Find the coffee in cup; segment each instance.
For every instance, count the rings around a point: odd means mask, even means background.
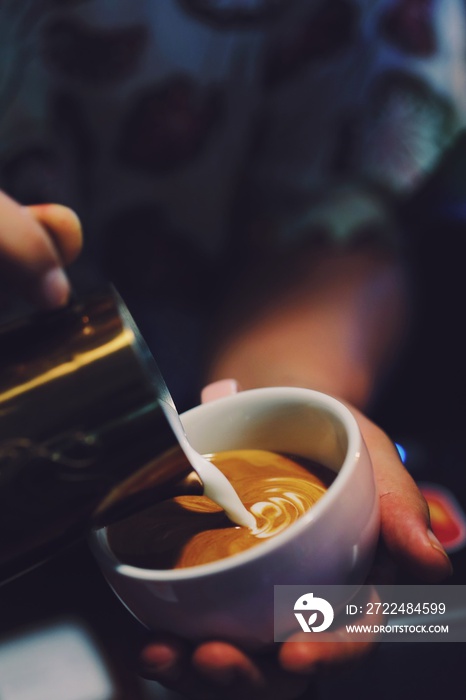
[[[311,459],[258,449],[227,450],[205,456],[222,471],[232,484],[244,504],[256,519],[256,528],[252,530],[232,524],[222,509],[206,496],[198,495],[179,496],[168,499],[108,527],[108,541],[110,547],[119,560],[133,566],[150,569],[175,569],[201,565],[231,556],[255,546],[281,532],[309,510],[321,497],[335,478],[335,472]],[[171,452],[157,461],[174,460]],[[178,460],[184,460],[183,454],[178,453]]]

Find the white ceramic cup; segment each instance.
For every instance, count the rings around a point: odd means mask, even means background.
[[[327,395],[309,389],[278,387],[245,391],[203,404],[181,415],[189,441],[200,454],[225,450],[254,448],[295,454],[318,461],[338,474],[328,490],[312,508],[281,533],[253,548],[224,559],[190,568],[171,570],[150,570],[135,567],[119,562],[108,546],[105,528],[91,534],[91,547],[109,584],[128,609],[149,629],[168,631],[192,640],[223,639],[253,650],[274,641],[273,602],[274,585],[363,584],[371,564],[379,533],[379,506],[376,486],[370,459],[354,416],[342,403]]]

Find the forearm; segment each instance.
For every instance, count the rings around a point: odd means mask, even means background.
[[[271,385],[293,385],[310,387],[336,395],[361,408],[366,407],[379,383],[395,358],[405,333],[408,304],[407,284],[403,266],[394,254],[382,254],[373,250],[346,252],[327,249],[287,261],[281,260],[275,270],[273,264],[260,280],[254,272],[240,283],[245,290],[241,298],[231,304],[223,319],[223,327],[217,335],[221,336],[212,353],[207,378],[211,381],[229,376],[238,380],[243,389]],[[285,282],[278,274],[280,266],[288,271],[288,278]]]

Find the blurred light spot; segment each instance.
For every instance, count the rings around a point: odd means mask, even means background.
[[[395,443],[395,446],[397,450],[401,460],[404,465],[406,460],[407,455],[406,451],[399,443]]]

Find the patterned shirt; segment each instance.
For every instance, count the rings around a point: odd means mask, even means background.
[[[229,252],[292,245],[315,234],[339,242],[375,231],[379,236],[392,236],[384,204],[391,196],[406,197],[417,188],[464,125],[466,118],[465,0],[2,0],[0,7],[0,187],[24,203],[56,200],[74,207],[85,223],[86,249],[105,265],[119,285],[157,297],[169,288],[172,297],[193,297],[208,266]]]

